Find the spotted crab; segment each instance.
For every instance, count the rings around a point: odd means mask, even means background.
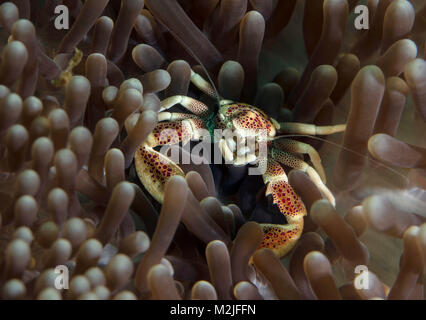
[[[161,106],[158,116],[159,123],[145,141],[139,148],[135,154],[135,165],[138,176],[147,191],[158,201],[162,203],[164,195],[164,187],[169,178],[174,175],[184,176],[182,169],[166,155],[153,149],[159,146],[170,145],[181,143],[185,145],[191,140],[201,136],[201,131],[205,132],[213,124],[214,129],[229,129],[236,134],[231,138],[222,137],[217,141],[223,158],[234,165],[263,164],[265,168],[263,175],[263,180],[266,185],[266,196],[271,195],[274,203],[285,217],[288,224],[261,224],[264,232],[264,238],[261,246],[271,249],[278,257],[282,257],[292,249],[302,234],[304,222],[303,217],[307,214],[305,205],[289,184],[287,176],[282,165],[304,171],[334,206],[335,199],[325,184],[325,175],[319,155],[315,149],[308,144],[288,138],[284,135],[324,135],[343,132],[347,125],[319,126],[311,124],[288,122],[279,123],[254,106],[222,99],[208,82],[192,70],[191,75],[191,83],[204,93],[219,101],[218,113],[212,112],[207,105],[191,97],[178,95],[167,98],[161,102]],[[244,141],[250,137],[256,139],[256,148],[238,148],[238,141]],[[165,110],[179,104],[191,113],[169,112]],[[266,155],[259,157],[259,143],[265,143],[267,147]],[[309,155],[313,167],[296,155],[305,154]]]

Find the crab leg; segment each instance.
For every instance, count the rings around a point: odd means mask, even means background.
[[[135,167],[139,178],[146,189],[158,202],[162,203],[164,198],[164,190],[166,183],[172,176],[176,175],[185,176],[183,171],[179,166],[164,155],[143,143],[135,154]]]
[[[211,84],[198,74],[191,70],[191,76],[190,81],[201,91],[207,95],[214,99],[222,99],[220,96],[218,97],[216,92],[214,88],[213,88]]]
[[[158,115],[158,120],[159,122],[164,121],[172,121],[190,119],[196,119],[199,117],[197,116],[192,114],[182,113],[176,113],[164,112],[160,112]]]
[[[144,186],[147,190],[155,199],[161,203],[163,202],[165,184],[172,176],[177,175],[184,176],[184,173],[179,166],[165,155],[155,150],[154,147],[164,145],[172,145],[180,142],[184,145],[189,142],[193,137],[197,138],[201,130],[205,128],[202,120],[198,118],[188,118],[183,120],[159,122],[143,144],[139,148],[135,154],[135,165],[138,176]]]
[[[327,135],[342,132],[346,130],[346,124],[335,125],[329,126],[317,126],[313,124],[298,123],[292,122],[280,122],[277,130],[279,134],[295,134],[318,135]]]
[[[282,164],[290,167],[296,169],[301,170],[307,173],[308,175],[318,188],[330,202],[334,207],[335,203],[335,198],[331,192],[322,181],[319,175],[315,170],[315,169],[310,166],[304,161],[285,151],[273,148],[271,152],[272,158]]]
[[[162,101],[161,102],[161,106],[159,112],[161,112],[170,108],[178,104],[182,105],[184,108],[196,115],[202,116],[210,112],[208,106],[197,100],[190,97],[185,96],[181,95],[176,95],[167,98]]]
[[[274,145],[278,148],[276,149],[281,149],[290,153],[295,153],[308,154],[313,165],[315,169],[321,178],[324,184],[326,182],[326,178],[325,173],[323,167],[321,163],[321,159],[317,151],[310,145],[296,140],[283,138],[279,137],[274,137]]]
[[[263,180],[267,185],[266,196],[272,195],[273,203],[277,205],[280,211],[285,217],[287,221],[287,225],[269,224],[261,224],[264,232],[264,237],[260,247],[271,249],[278,257],[282,257],[293,248],[302,234],[304,221],[303,218],[306,214],[306,209],[302,201],[289,184],[284,170],[278,162],[272,159],[268,159],[266,172],[263,175]]]
[[[208,132],[207,131],[203,121],[197,117],[192,118],[190,114],[186,119],[173,121],[169,121],[159,122],[152,132],[150,133],[145,142],[149,147],[153,148],[157,146],[170,145],[182,142],[183,146],[187,143],[192,139],[197,139],[204,134]]]

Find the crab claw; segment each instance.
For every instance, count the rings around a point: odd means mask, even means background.
[[[261,224],[264,232],[264,238],[259,248],[269,248],[280,258],[289,252],[297,242],[303,231],[304,220],[303,219],[307,212],[304,204],[299,196],[295,192],[288,182],[287,177],[282,167],[275,161],[269,159],[267,172],[263,176],[264,180],[267,185],[265,196],[271,195],[273,202],[277,206],[279,210],[285,217],[287,221],[286,225],[270,224]]]
[[[260,224],[263,229],[264,237],[262,242],[259,248],[267,248],[272,250],[276,256],[280,258],[286,255],[294,246],[297,242],[301,235],[303,230],[303,220],[301,220],[301,225],[288,225],[266,224]]]
[[[269,182],[265,194],[266,196],[271,195],[273,199],[273,203],[277,205],[280,212],[284,215],[287,220],[289,224],[294,223],[302,219],[306,214],[306,209],[301,199],[295,192],[288,182],[283,180]]]
[[[139,178],[147,190],[158,202],[162,203],[164,196],[164,190],[166,183],[171,177],[176,175],[185,176],[183,170],[178,165],[161,153],[156,151],[147,145],[142,145],[135,154],[135,166]]]

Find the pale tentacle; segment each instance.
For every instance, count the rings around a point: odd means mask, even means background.
[[[285,165],[295,169],[301,170],[307,173],[308,175],[318,188],[330,202],[335,207],[335,199],[332,193],[322,181],[319,175],[315,170],[315,169],[310,166],[304,161],[298,158],[287,152],[277,149],[272,149],[271,154],[273,159]]]

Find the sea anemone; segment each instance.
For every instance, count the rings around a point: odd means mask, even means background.
[[[1,48],[0,77],[0,297],[4,299],[125,299],[186,299],[205,300],[228,299],[249,300],[274,299],[424,299],[424,272],[426,264],[426,146],[423,139],[426,128],[426,5],[419,0],[386,0],[368,1],[346,0],[285,1],[269,0],[57,0],[35,1],[0,1]],[[247,175],[247,166],[210,165],[200,156],[181,166],[185,176],[171,176],[164,189],[164,202],[160,205],[139,182],[132,157],[156,126],[161,100],[174,95],[189,95],[215,108],[215,101],[191,88],[191,70],[209,80],[222,97],[255,105],[277,120],[320,125],[348,123],[343,137],[298,137],[318,150],[337,203],[334,208],[307,174],[299,170],[288,170],[289,183],[302,200],[308,213],[304,220],[304,232],[293,250],[281,260],[268,248],[259,249],[264,235],[260,223],[286,224],[266,193],[260,177]],[[357,30],[354,24],[358,4],[368,6],[369,29]],[[68,8],[70,30],[55,27],[58,5]],[[58,269],[67,271],[70,277],[58,287]],[[188,150],[176,144],[168,150],[188,157]],[[367,274],[368,284],[358,285]]]

